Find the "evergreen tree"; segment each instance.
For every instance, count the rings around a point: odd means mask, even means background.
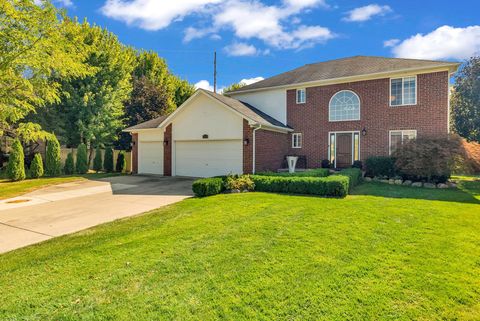
[[[97,147],[96,150],[93,166],[93,168],[97,173],[102,170],[102,163],[103,163],[102,159],[102,155],[100,147]]]
[[[38,153],[37,152],[34,156],[34,157],[30,166],[30,177],[33,178],[38,178],[43,176],[44,175],[44,171],[42,158],[40,154]]]
[[[19,140],[17,138],[13,143],[7,167],[7,175],[9,179],[13,181],[17,181],[24,180],[26,176],[25,174],[24,159],[24,155],[23,148]]]
[[[60,149],[60,145],[56,137],[54,136],[47,141],[46,158],[46,162],[45,171],[46,175],[51,176],[57,176],[61,174],[61,162]]]
[[[73,174],[75,170],[75,166],[74,162],[73,153],[71,152],[69,153],[68,154],[65,163],[64,170],[65,174],[69,175]]]
[[[111,147],[107,147],[105,150],[104,160],[103,167],[105,171],[109,173],[112,172],[113,172],[114,168],[113,153],[113,149]]]
[[[126,161],[125,152],[123,151],[121,151],[118,156],[117,158],[116,167],[116,172],[120,172],[121,173],[125,171],[126,167]]]
[[[77,150],[76,161],[76,170],[79,174],[83,174],[87,173],[89,168],[88,165],[87,150],[86,145],[82,143],[78,146]]]

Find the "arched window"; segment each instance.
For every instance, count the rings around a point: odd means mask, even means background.
[[[360,120],[360,100],[358,96],[353,92],[348,90],[343,90],[336,93],[331,99],[329,105],[329,121],[343,121]]]

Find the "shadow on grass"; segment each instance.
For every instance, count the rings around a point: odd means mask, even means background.
[[[394,198],[404,198],[442,201],[466,203],[476,204],[480,204],[480,181],[475,180],[467,181],[463,180],[458,183],[458,188],[452,189],[437,189],[419,188],[385,184],[386,183],[370,182],[356,186],[350,194],[353,195],[367,195]]]

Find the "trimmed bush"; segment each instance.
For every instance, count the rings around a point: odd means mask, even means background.
[[[113,155],[113,149],[110,147],[109,147],[105,149],[105,153],[104,158],[103,167],[107,173],[113,172],[114,168]]]
[[[377,156],[367,158],[366,163],[366,176],[370,177],[383,176],[387,177],[391,177],[395,176],[395,159],[391,157]]]
[[[96,150],[93,166],[93,168],[97,173],[102,170],[103,167],[102,155],[100,147],[97,147]]]
[[[331,164],[329,160],[327,159],[323,159],[321,162],[321,168],[331,168]]]
[[[34,156],[34,157],[30,166],[30,177],[33,178],[38,178],[43,176],[44,174],[43,161],[41,155],[38,153],[37,152]]]
[[[125,171],[126,167],[126,159],[125,152],[123,151],[121,151],[118,156],[117,159],[115,168],[116,172],[120,172],[121,173]]]
[[[218,194],[224,191],[224,179],[220,177],[214,177],[212,178],[205,178],[194,181],[192,185],[192,189],[196,197],[202,197],[214,195]]]
[[[86,145],[82,143],[78,146],[77,150],[76,161],[76,166],[75,166],[77,173],[82,174],[86,174],[88,171],[88,162],[87,149]]]
[[[363,164],[362,161],[358,160],[357,160],[353,162],[352,167],[352,168],[356,168],[361,169],[363,168]]]
[[[254,190],[254,183],[250,177],[249,175],[228,175],[225,180],[224,183],[226,190],[238,190],[243,191],[245,190],[250,191]]]
[[[23,148],[19,140],[15,139],[12,145],[11,154],[10,152],[9,161],[7,167],[7,177],[13,181],[17,181],[24,180],[26,176],[25,174],[24,159],[24,155]]]
[[[348,177],[349,181],[349,190],[350,190],[357,185],[361,183],[362,179],[362,172],[360,169],[356,168],[347,168],[349,169],[344,169],[340,171],[337,175],[345,176]]]
[[[349,178],[345,176],[337,175],[326,177],[291,177],[271,176],[253,175],[251,177],[255,184],[255,191],[300,194],[309,194],[325,196],[343,197],[347,195],[349,188]]]
[[[73,154],[71,151],[70,154],[69,152],[65,161],[64,172],[65,174],[70,175],[74,173],[75,169]]]
[[[329,170],[324,168],[320,168],[318,169],[313,169],[300,172],[291,173],[287,172],[268,172],[258,173],[255,175],[264,176],[269,176],[290,177],[327,177],[329,174]]]
[[[49,176],[57,176],[61,174],[61,165],[60,148],[60,144],[55,136],[47,141],[46,155],[45,168],[45,174]]]

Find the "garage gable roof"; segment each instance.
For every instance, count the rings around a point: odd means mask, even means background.
[[[200,94],[203,94],[229,108],[251,123],[257,124],[266,127],[266,129],[270,128],[288,131],[292,131],[293,129],[251,105],[233,98],[228,97],[203,89],[198,89],[193,95],[172,113],[168,115],[159,117],[136,125],[128,128],[123,131],[128,132],[134,132],[139,130],[159,128],[169,123],[173,118],[179,112],[191,101]]]

